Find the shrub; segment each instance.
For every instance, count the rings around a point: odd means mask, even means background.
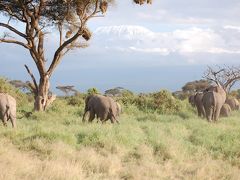
[[[185,107],[184,102],[173,97],[171,93],[169,91],[165,90],[161,90],[160,92],[152,93],[154,94],[145,95],[141,95],[136,98],[135,99],[135,105],[141,110],[149,112],[153,112],[155,111],[161,114],[175,114],[181,111],[182,111],[183,107]]]
[[[20,90],[16,88],[9,83],[8,82],[6,79],[2,78],[0,78],[0,92],[2,93],[6,93],[12,96],[16,99],[18,106],[23,106],[21,105],[27,104],[28,100],[28,96],[20,91]]]
[[[77,94],[77,95],[69,97],[66,97],[66,98],[68,105],[76,106],[80,106],[80,105],[84,104],[85,95],[81,94]]]
[[[91,88],[87,90],[87,94],[90,95],[96,94],[100,94],[100,93],[97,88]]]

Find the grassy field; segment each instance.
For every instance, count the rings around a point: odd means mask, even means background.
[[[8,128],[0,127],[0,179],[80,179],[240,179],[240,112],[234,112],[230,118],[222,118],[218,123],[210,124],[204,120],[196,117],[192,111],[181,115],[160,115],[156,113],[148,113],[140,111],[134,106],[126,107],[120,119],[121,123],[113,125],[109,122],[106,124],[97,123],[96,121],[91,124],[83,124],[81,121],[83,110],[83,105],[79,106],[69,106],[65,100],[57,100],[47,113],[34,113],[29,117],[19,118],[17,123],[18,127],[16,130],[11,129],[10,123]],[[26,104],[25,107],[20,108],[18,114],[19,117],[23,116],[21,110],[30,111],[32,106]]]

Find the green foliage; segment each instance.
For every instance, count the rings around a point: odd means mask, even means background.
[[[67,99],[68,105],[76,106],[79,106],[83,104],[84,104],[84,100],[86,96],[86,95],[78,93],[78,94],[75,95],[70,97],[65,97],[66,101]]]
[[[134,93],[129,90],[125,89],[122,87],[115,87],[117,88],[110,89],[105,91],[105,94],[115,96],[129,97],[134,96]]]
[[[171,93],[166,90],[163,90],[161,91],[152,95],[154,100],[153,101],[153,108],[157,110],[157,112],[164,114],[173,114],[178,112],[181,111],[182,106],[181,101],[174,98]]]
[[[192,94],[187,93],[189,92],[180,91],[176,91],[172,93],[175,98],[182,100],[188,99],[188,97]]]
[[[19,106],[23,106],[23,105],[28,103],[29,102],[27,101],[32,99],[30,95],[29,94],[29,98],[26,94],[23,93],[18,89],[13,86],[9,83],[8,82],[6,79],[0,77],[0,92],[2,93],[6,93],[12,96],[16,99],[18,107]]]
[[[87,94],[89,95],[100,94],[100,93],[97,88],[91,88],[87,90]]]
[[[156,112],[162,114],[174,114],[178,113],[182,111],[186,108],[186,104],[185,102],[178,99],[174,98],[170,92],[166,90],[161,90],[160,92],[152,93],[154,94],[144,95],[140,95],[134,99],[134,104],[141,110],[147,112]]]
[[[240,99],[240,89],[236,90],[234,90],[229,93],[229,96],[234,97],[238,99]]]
[[[189,82],[185,84],[182,88],[183,91],[185,92],[189,92],[193,93],[195,91],[201,91],[205,89],[210,86],[210,82],[206,80],[198,80],[190,82]]]

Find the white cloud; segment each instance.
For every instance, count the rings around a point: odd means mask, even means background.
[[[240,50],[240,38],[237,42],[232,43],[232,39],[230,39],[226,36],[228,32],[225,27],[218,31],[209,28],[205,29],[197,28],[196,27],[178,30],[175,30],[171,32],[153,32],[143,27],[137,26],[119,26],[99,27],[95,32],[95,41],[91,44],[100,48],[104,47],[103,44],[105,43],[109,51],[112,49],[118,49],[122,51],[124,50],[129,52],[129,50],[137,52],[148,53],[157,53],[164,56],[177,52],[183,55],[190,53],[206,53],[219,54],[223,53],[234,54],[234,53],[239,54]],[[238,35],[240,36],[240,31]],[[233,40],[236,41],[236,38]]]
[[[170,52],[169,51],[167,48],[142,48],[130,47],[129,49],[136,52],[147,53],[155,53],[165,56],[169,55]]]
[[[236,30],[240,32],[240,26],[227,25],[223,27],[226,29]]]

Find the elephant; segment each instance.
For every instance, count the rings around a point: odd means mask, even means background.
[[[218,86],[212,86],[203,92],[205,92],[202,100],[206,115],[206,117],[209,122],[211,121],[215,121],[215,123],[218,119],[220,114],[220,111],[222,107],[225,102],[226,98],[226,92],[219,83]]]
[[[239,101],[235,98],[229,98],[229,96],[226,100],[226,104],[228,104],[231,108],[233,110],[239,110]]]
[[[197,108],[198,114],[199,117],[203,117],[204,119],[205,115],[205,111],[202,100],[203,98],[203,94],[204,96],[203,92],[197,92],[194,97],[194,103]]]
[[[123,110],[122,109],[121,105],[117,102],[116,101],[117,109],[117,116],[119,117]]]
[[[238,100],[239,99],[234,98],[236,106],[236,110],[240,110],[240,104]]]
[[[10,120],[13,128],[17,127],[16,126],[16,99],[11,96],[5,93],[0,93],[0,118],[2,121],[4,126],[7,126],[7,121]]]
[[[195,103],[194,100],[195,94],[190,96],[189,97],[188,99],[189,103],[193,106],[191,107],[195,107]]]
[[[117,120],[118,114],[118,106],[116,102],[110,97],[108,97],[100,95],[89,95],[85,100],[85,108],[83,117],[82,121],[85,122],[86,116],[89,112],[89,116],[88,121],[91,122],[94,120],[95,116],[101,120],[102,122],[106,122],[109,118],[111,121],[111,123],[117,122],[118,123],[120,122]]]
[[[230,105],[225,103],[222,107],[220,112],[220,116],[223,117],[229,117],[231,112],[232,111],[230,106],[228,106]]]

